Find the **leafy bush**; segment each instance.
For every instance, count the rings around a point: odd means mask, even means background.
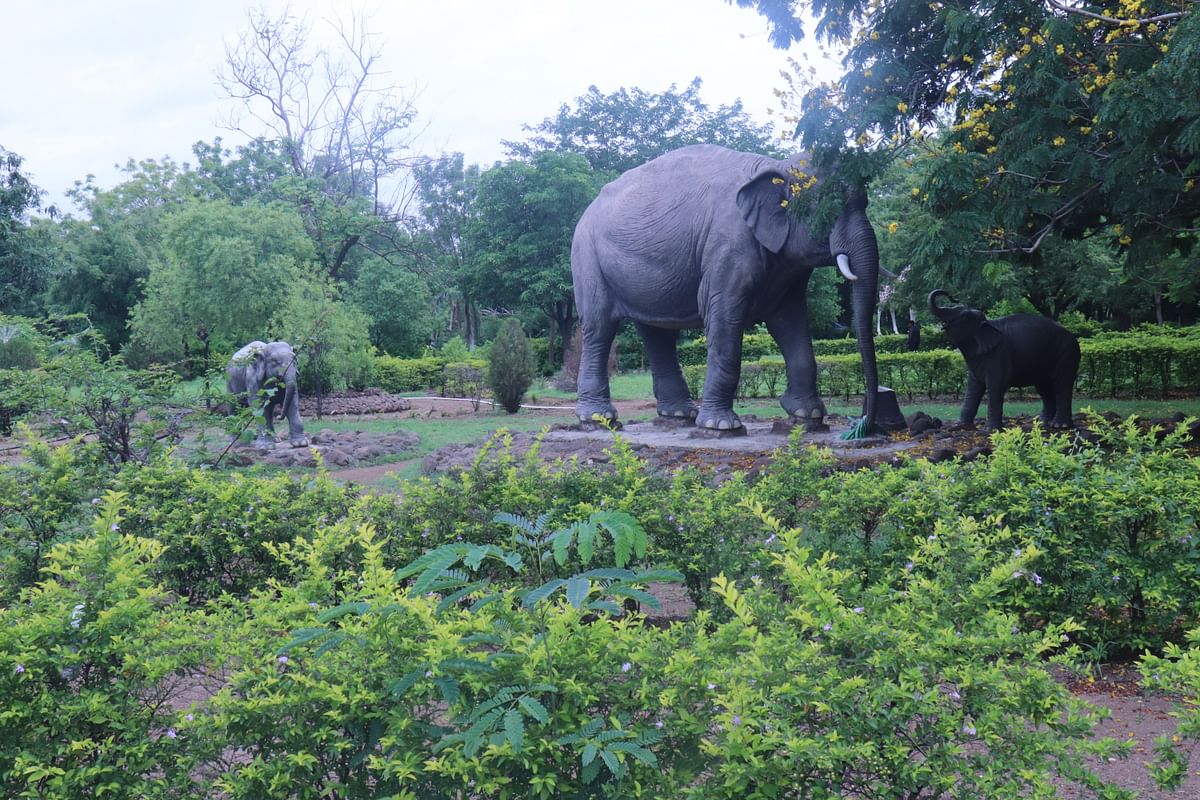
[[[49,554],[45,581],[23,593],[22,602],[0,609],[0,738],[0,793],[7,797],[81,797],[162,798],[176,796],[169,787],[187,779],[180,757],[183,746],[173,725],[177,716],[168,703],[176,678],[213,661],[208,642],[196,620],[153,581],[153,563],[163,545],[120,532],[121,494],[108,494],[94,523],[92,537],[58,545]]]
[[[55,545],[76,538],[87,529],[87,508],[91,499],[99,496],[104,479],[101,469],[102,460],[96,447],[77,443],[70,446],[52,448],[28,434],[23,444],[24,462],[0,468],[0,607],[11,604],[21,590],[32,586],[38,579],[48,554]]]
[[[440,386],[445,362],[438,358],[428,357],[413,359],[404,359],[383,355],[375,357],[373,365],[373,381],[381,388],[388,392],[399,393],[417,391]]]
[[[532,383],[533,377],[532,353],[519,320],[512,318],[506,321],[493,341],[490,349],[487,372],[488,382],[495,400],[509,413],[515,413],[520,409],[521,401]]]
[[[124,470],[113,483],[128,499],[129,509],[122,528],[129,533],[158,540],[164,548],[156,563],[161,582],[174,592],[198,602],[227,593],[242,597],[281,574],[273,549],[347,516],[356,502],[355,494],[323,475],[301,482],[286,474],[270,477],[192,469],[166,459],[135,469]]]

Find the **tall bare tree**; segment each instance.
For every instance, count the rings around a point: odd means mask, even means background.
[[[224,63],[217,73],[218,81],[229,97],[241,103],[225,122],[229,128],[257,138],[265,135],[280,142],[294,176],[288,193],[300,208],[321,263],[330,276],[338,279],[351,249],[360,244],[385,257],[403,247],[406,240],[396,229],[401,204],[401,174],[409,168],[416,115],[413,91],[390,80],[381,66],[382,49],[366,15],[353,11],[348,19],[327,20],[336,42],[331,50],[310,46],[311,24],[286,9],[276,18],[253,8],[247,13],[248,27],[226,50]]]

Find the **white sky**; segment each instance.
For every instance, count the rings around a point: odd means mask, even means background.
[[[504,156],[501,140],[522,138],[521,124],[536,124],[594,84],[604,93],[635,86],[654,93],[702,77],[701,99],[712,107],[742,99],[750,115],[769,122],[768,110],[780,111],[773,90],[784,86],[778,73],[787,67],[785,54],[769,46],[765,21],[755,13],[716,0],[367,0],[354,4],[371,15],[371,28],[379,33],[384,65],[394,80],[417,90],[419,152],[463,151],[468,161],[488,165]],[[0,110],[0,145],[24,157],[24,168],[53,201],[67,208],[61,193],[91,172],[103,188],[118,182],[115,163],[170,155],[178,161],[192,161],[191,143],[222,135],[227,146],[243,143],[244,136],[221,128],[220,119],[235,107],[214,80],[226,45],[246,28],[246,8],[261,5],[274,14],[286,4],[281,0],[252,3],[241,0],[0,0],[0,73],[6,77]],[[290,9],[312,21],[316,41],[329,30],[323,20],[349,11],[352,5],[331,0],[292,0]]]

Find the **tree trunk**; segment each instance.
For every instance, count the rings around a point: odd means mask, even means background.
[[[1156,288],[1153,293],[1153,297],[1155,309],[1156,323],[1160,326],[1164,325],[1163,306],[1163,297],[1161,292]]]

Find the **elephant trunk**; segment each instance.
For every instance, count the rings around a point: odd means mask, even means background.
[[[831,234],[831,250],[836,255],[848,255],[853,276],[852,291],[853,326],[862,363],[865,387],[864,406],[864,431],[870,431],[874,426],[876,415],[876,398],[879,385],[872,326],[878,300],[879,254],[876,237],[865,213],[866,199],[864,194],[856,193],[847,201],[847,210]]]
[[[941,289],[931,291],[927,298],[930,311],[935,317],[944,322],[948,318],[947,307],[938,305],[938,298],[944,295],[947,299],[951,299],[949,293]]]

